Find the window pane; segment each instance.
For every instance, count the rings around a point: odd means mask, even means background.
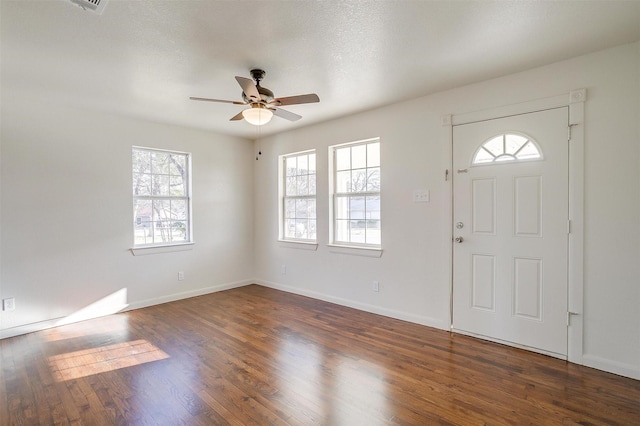
[[[349,242],[349,229],[347,220],[336,220],[335,225],[335,230],[334,240],[342,242]]]
[[[285,218],[294,218],[295,216],[295,200],[293,199],[287,199],[285,202]]]
[[[152,152],[151,155],[152,168],[151,169],[152,173],[156,174],[160,173],[165,174],[169,174],[169,158],[170,154],[163,152]]]
[[[366,243],[366,228],[365,221],[361,220],[362,221],[356,221],[350,220],[350,242],[357,243]]]
[[[380,167],[380,156],[379,149],[380,143],[372,143],[367,145],[367,167]]]
[[[186,196],[186,190],[185,183],[182,176],[177,175],[173,175],[169,177],[170,183],[170,195],[177,196]]]
[[[300,176],[297,176],[296,180],[297,194],[298,195],[307,195],[309,194],[308,175],[304,175]]]
[[[287,157],[286,160],[286,176],[295,176],[296,174],[297,166],[297,162],[296,157]]]
[[[315,173],[309,175],[309,188],[308,195],[315,195],[316,193],[316,177]]]
[[[308,209],[307,200],[305,199],[300,199],[296,200],[296,206],[295,217],[298,218],[305,218],[307,217]]]
[[[336,170],[340,171],[341,170],[346,170],[351,168],[351,155],[350,151],[351,151],[349,147],[345,148],[340,148],[335,151],[336,159]]]
[[[172,219],[183,221],[187,220],[187,204],[186,200],[173,200],[170,202],[171,210],[170,214]]]
[[[310,173],[314,173],[316,169],[316,154],[310,154],[308,155],[309,159],[309,171]]]
[[[367,149],[366,145],[360,145],[352,147],[351,151],[352,161],[351,168],[354,169],[365,168],[367,165]]]
[[[169,183],[170,183],[168,175],[153,175],[152,178],[152,195],[159,196],[164,196],[169,195]]]
[[[350,214],[350,219],[355,220],[365,220],[365,197],[351,197],[349,202]]]
[[[350,192],[351,180],[351,173],[348,169],[347,171],[340,171],[336,173],[336,193],[343,193]]]
[[[187,225],[186,221],[173,221],[171,224],[171,242],[183,242],[187,240]]]
[[[380,191],[380,167],[367,169],[367,178],[366,191],[372,192],[375,191]]]
[[[297,195],[297,184],[296,177],[294,176],[288,176],[286,179],[286,184],[285,195],[288,196],[293,196]]]
[[[297,157],[297,174],[300,175],[304,174],[308,174],[308,156],[306,155],[301,155]]]
[[[307,219],[296,219],[295,226],[296,227],[295,238],[306,239],[308,239],[308,235],[307,228],[308,223]]]
[[[167,200],[153,200],[152,205],[153,203],[153,222],[160,222],[164,220],[170,219],[170,202]]]
[[[295,238],[295,223],[296,223],[295,219],[287,219],[285,222],[285,237],[288,238]]]
[[[151,195],[151,178],[149,174],[134,173],[133,178],[133,195],[146,196]]]
[[[315,219],[311,219],[309,220],[308,233],[308,238],[313,240],[317,239],[316,228],[316,221]]]
[[[135,149],[132,150],[132,155],[133,171],[139,173],[151,173],[151,152]]]
[[[316,214],[316,200],[314,199],[309,199],[307,205],[308,208],[307,213],[307,217],[310,218],[314,219],[317,217]]]
[[[360,169],[358,170],[353,170],[351,174],[352,178],[350,192],[365,192],[367,188],[367,169]]]
[[[170,154],[170,165],[169,172],[171,175],[185,177],[186,175],[186,155],[174,154]]]
[[[349,219],[349,197],[335,197],[335,215],[336,219]]]
[[[380,220],[367,220],[366,239],[366,243],[380,245],[381,243],[381,239]]]
[[[366,219],[380,219],[380,196],[367,196],[366,199]]]

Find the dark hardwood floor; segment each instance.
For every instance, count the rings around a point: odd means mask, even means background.
[[[533,353],[367,313],[254,285],[5,339],[0,341],[0,425],[68,424],[103,425],[297,424],[354,425],[400,424],[519,425],[525,424],[640,425],[640,382]]]

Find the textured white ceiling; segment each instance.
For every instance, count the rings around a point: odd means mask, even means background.
[[[0,0],[2,96],[47,97],[61,103],[254,138],[257,130],[246,122],[228,122],[243,106],[190,101],[189,96],[239,100],[241,91],[233,76],[249,76],[249,69],[259,67],[268,72],[262,84],[280,97],[316,92],[322,102],[285,108],[304,117],[295,124],[276,117],[261,129],[263,135],[279,132],[478,81],[489,79],[640,39],[640,1],[377,1],[361,0],[331,1],[134,1],[110,0],[101,16],[85,11],[64,0]]]

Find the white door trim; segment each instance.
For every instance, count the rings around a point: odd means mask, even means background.
[[[453,126],[523,114],[561,107],[569,107],[569,167],[569,208],[570,228],[568,250],[568,312],[567,316],[568,326],[568,361],[583,365],[583,300],[584,258],[584,104],[586,100],[586,89],[578,89],[563,95],[494,108],[487,110],[451,115],[442,116],[443,136],[447,149],[443,150],[446,164],[445,176],[449,193],[449,225],[444,229],[449,243],[449,282],[450,288],[449,297],[450,327],[453,328],[453,188],[451,174],[453,163]]]

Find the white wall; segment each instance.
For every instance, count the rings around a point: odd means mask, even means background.
[[[639,135],[640,97],[640,43],[635,43],[516,74],[270,137],[261,141],[263,155],[255,169],[255,205],[260,206],[255,218],[255,273],[263,284],[441,328],[449,326],[450,202],[447,183],[443,179],[450,147],[443,139],[442,115],[470,112],[560,95],[579,88],[587,88],[588,98],[585,108],[585,161],[584,336],[583,361],[588,365],[640,379],[640,186],[640,139]],[[376,137],[381,137],[382,185],[383,255],[379,259],[332,253],[328,248],[328,228],[327,147],[334,144]],[[277,242],[278,218],[277,155],[314,148],[318,155],[318,225],[319,245],[317,251],[291,249]],[[413,189],[430,189],[432,202],[425,204],[412,203]],[[380,293],[371,291],[371,280],[380,280]],[[286,275],[281,274],[281,265],[286,265]]]
[[[450,146],[445,143],[441,117],[560,95],[577,88],[588,89],[585,130],[584,363],[640,379],[640,43],[635,43],[520,73],[266,138],[261,143],[263,155],[256,163],[252,144],[242,139],[52,105],[42,98],[17,97],[3,89],[1,119],[1,203],[0,298],[16,297],[17,310],[0,314],[0,338],[49,324],[122,289],[127,289],[127,304],[142,306],[251,282],[253,276],[259,283],[445,329],[449,324],[449,192],[443,176]],[[191,251],[135,257],[127,250],[131,246],[130,145],[139,145],[193,152],[195,246]],[[327,248],[328,229],[327,146],[376,136],[381,137],[383,209],[383,257],[372,258],[332,253]],[[277,155],[312,148],[318,149],[318,251],[292,249],[278,244]],[[411,202],[414,189],[429,189],[432,200],[425,205]],[[371,292],[372,280],[380,281],[380,293]],[[179,270],[185,271],[186,281],[176,281]],[[281,265],[287,265],[286,275],[281,275]]]
[[[2,101],[2,181],[1,298],[15,297],[16,311],[2,313],[0,338],[48,325],[122,289],[126,289],[126,301],[111,299],[111,305],[127,303],[129,308],[143,306],[249,283],[253,275],[253,154],[251,141],[206,132],[74,109],[50,103],[46,99],[4,91]],[[132,145],[192,152],[193,209],[194,245],[192,250],[134,257],[129,250],[132,244],[131,150]],[[184,271],[185,281],[177,281],[177,271]]]

